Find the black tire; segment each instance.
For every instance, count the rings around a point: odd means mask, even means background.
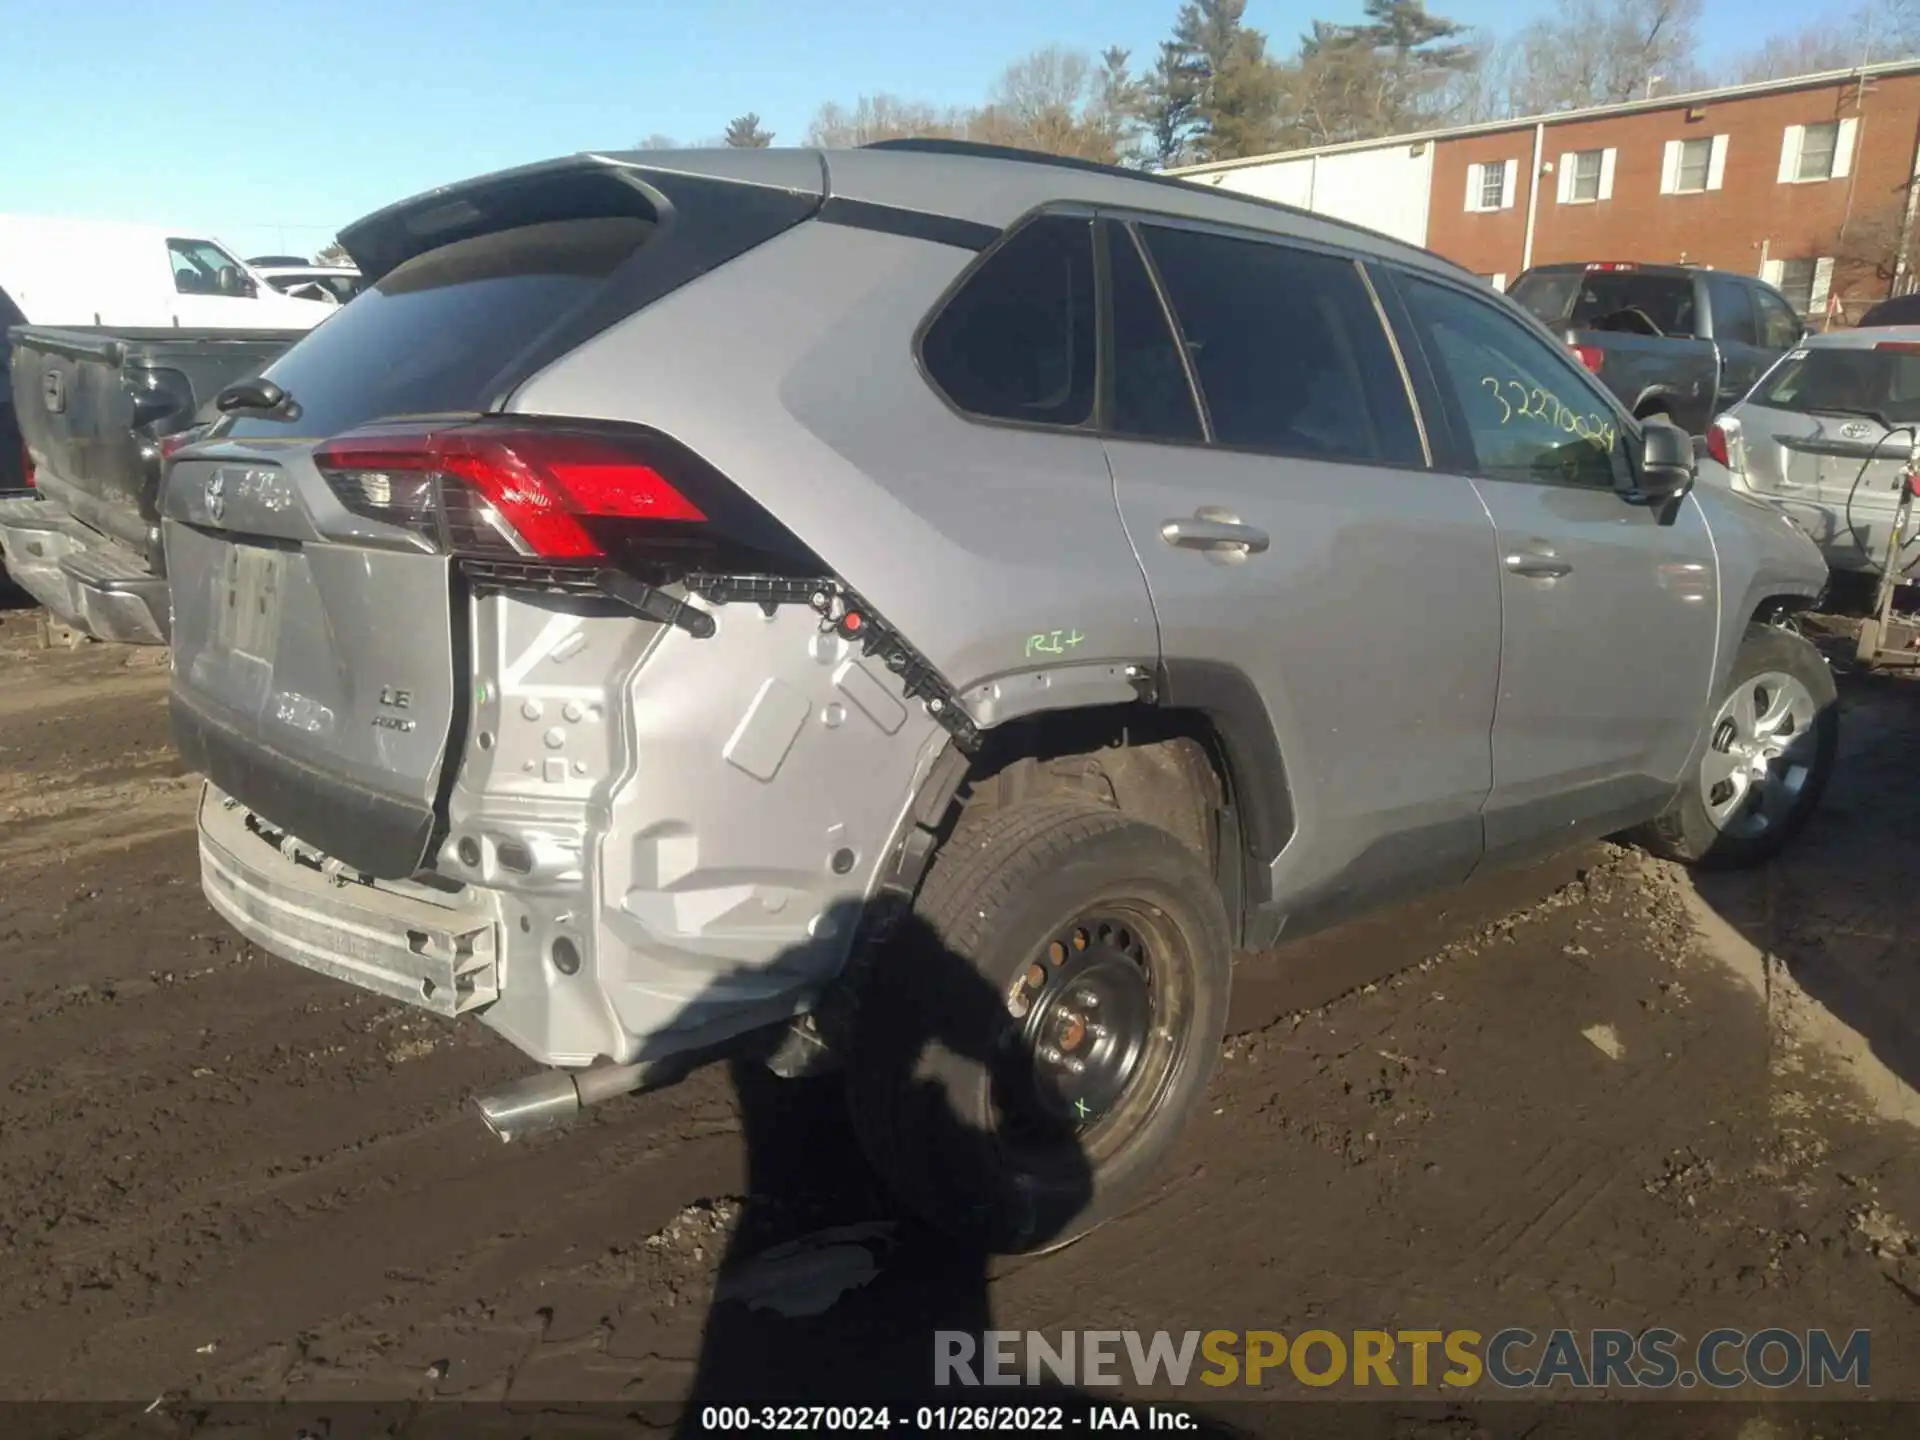
[[[1816,708],[1811,726],[1802,734],[1794,758],[1804,764],[1805,772],[1783,816],[1757,833],[1738,833],[1715,826],[1702,791],[1701,773],[1719,739],[1708,736],[1708,746],[1668,811],[1631,837],[1653,853],[1705,869],[1737,869],[1759,865],[1779,854],[1802,829],[1816,807],[1832,772],[1838,745],[1837,690],[1828,664],[1810,641],[1781,627],[1749,625],[1727,682],[1715,700],[1712,713],[1715,717],[1738,689],[1770,674],[1783,674],[1801,682]]]
[[[928,1223],[982,1249],[1011,1254],[1057,1248],[1084,1234],[1128,1204],[1166,1156],[1200,1100],[1221,1047],[1231,976],[1231,934],[1217,885],[1200,857],[1169,833],[1091,801],[1048,798],[962,823],[937,857],[915,906],[873,950],[859,977],[845,1075],[854,1127],[866,1155],[899,1200]],[[1084,1075],[1062,1071],[1078,1057]]]

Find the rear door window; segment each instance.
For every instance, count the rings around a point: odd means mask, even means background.
[[[402,416],[477,412],[494,401],[493,383],[516,357],[596,294],[610,275],[654,234],[653,222],[629,215],[532,224],[486,234],[434,249],[400,265],[308,334],[266,372],[301,408],[295,424],[244,414],[231,424],[235,437],[332,436],[374,420]]]
[[[921,356],[928,376],[958,410],[981,418],[1072,428],[1090,422],[1095,401],[1096,341],[1093,222],[1086,218],[1042,215],[1000,243],[937,314],[922,337]]]
[[[1171,304],[1199,384],[1215,441],[1222,445],[1287,456],[1422,465],[1425,459],[1407,390],[1372,299],[1352,259],[1258,240],[1157,225],[1140,228]]]
[[[1783,299],[1769,291],[1757,288],[1752,292],[1758,306],[1762,345],[1769,349],[1784,350],[1794,345],[1801,338],[1802,328],[1798,319]]]
[[[1748,287],[1728,277],[1714,277],[1709,283],[1715,339],[1720,342],[1750,345],[1759,343],[1755,317]]]

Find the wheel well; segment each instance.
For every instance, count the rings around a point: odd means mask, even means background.
[[[1009,722],[986,733],[980,750],[969,759],[950,747],[929,778],[914,818],[920,823],[893,869],[896,889],[915,889],[932,855],[966,816],[1002,810],[1044,796],[1069,794],[1087,797],[1172,833],[1200,855],[1214,873],[1239,941],[1249,898],[1249,869],[1268,861],[1254,856],[1243,835],[1234,779],[1235,770],[1226,736],[1205,711],[1142,704],[1040,713]]]
[[[1768,597],[1759,602],[1749,619],[1749,624],[1780,625],[1792,617],[1813,610],[1818,598],[1799,594],[1785,594]]]

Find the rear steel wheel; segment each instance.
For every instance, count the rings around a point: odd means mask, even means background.
[[[1218,886],[1203,859],[1168,832],[1089,801],[1046,798],[964,822],[937,856],[911,916],[862,963],[845,1075],[854,1123],[868,1157],[898,1198],[927,1221],[988,1250],[1033,1251],[1058,1248],[1090,1230],[1130,1201],[1149,1180],[1198,1104],[1220,1047],[1231,975],[1231,938]]]

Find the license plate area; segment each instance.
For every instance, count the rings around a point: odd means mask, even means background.
[[[216,644],[232,655],[271,666],[279,627],[280,601],[287,557],[280,549],[236,543],[226,549],[214,634]]]

